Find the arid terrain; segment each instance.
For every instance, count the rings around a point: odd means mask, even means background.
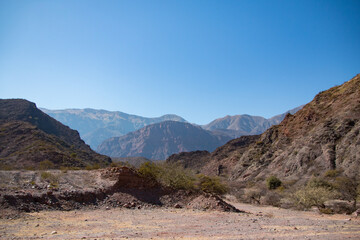
[[[256,206],[238,203],[232,203],[238,208],[248,213],[240,213],[169,208],[135,209],[114,208],[109,210],[104,208],[95,210],[87,209],[72,211],[47,211],[24,213],[14,219],[8,218],[0,219],[0,239],[7,239],[360,239],[360,219],[346,215],[324,215],[314,212],[295,211],[266,206]]]

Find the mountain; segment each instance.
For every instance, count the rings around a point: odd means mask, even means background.
[[[289,113],[280,124],[271,127],[262,134],[254,137],[246,136],[231,141],[210,154],[204,154],[199,163],[198,153],[188,153],[185,159],[180,154],[170,157],[168,161],[176,161],[197,167],[200,172],[213,175],[224,174],[232,181],[262,181],[271,175],[276,175],[282,179],[307,181],[311,176],[317,176],[325,171],[332,169],[342,169],[346,175],[353,176],[360,173],[360,74],[349,81],[341,85],[320,93],[309,103],[293,115]]]
[[[52,118],[38,109],[34,103],[21,99],[0,99],[0,164],[17,168],[37,166],[41,161],[48,160],[54,163],[56,167],[63,166],[74,166],[81,167],[94,164],[105,165],[111,162],[110,158],[96,153],[89,148],[79,136],[78,132],[71,129]]]
[[[150,124],[171,120],[172,121],[186,122],[186,120],[176,115],[166,115],[156,118],[148,118],[124,113],[116,111],[117,112],[103,110],[87,109],[50,110],[42,108],[41,110],[57,120],[70,127],[79,131],[80,135],[85,142],[90,145],[92,149],[97,149],[98,145],[108,138],[124,135],[128,133],[139,129]]]
[[[294,114],[304,106],[302,106],[295,108],[284,113],[273,117],[268,119],[260,116],[253,116],[245,114],[244,115],[226,116],[222,118],[216,119],[208,124],[203,126],[204,129],[214,131],[221,133],[226,134],[234,138],[245,135],[255,135],[263,133],[266,130],[273,125],[279,124],[285,117],[289,113]]]
[[[152,124],[134,132],[129,133],[124,136],[111,138],[105,141],[98,147],[97,152],[108,155],[112,157],[132,157],[141,156],[149,159],[162,160],[166,159],[171,154],[180,152],[198,150],[206,150],[211,151],[225,143],[231,139],[229,136],[213,133],[191,124],[173,121],[167,121],[159,123]]]

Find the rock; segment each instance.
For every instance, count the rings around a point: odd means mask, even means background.
[[[174,205],[174,208],[178,208],[179,209],[183,207],[178,203]]]
[[[358,209],[352,213],[352,216],[357,217],[360,215],[360,208]]]
[[[57,231],[52,231],[51,234],[53,235],[57,234]]]
[[[106,210],[110,210],[110,206],[109,208],[107,205]]]

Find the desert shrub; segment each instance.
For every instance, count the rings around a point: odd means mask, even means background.
[[[138,173],[144,177],[149,178],[155,180],[164,186],[170,187],[176,189],[195,189],[195,179],[193,175],[190,171],[186,170],[181,166],[177,164],[145,162],[138,168]]]
[[[297,191],[293,195],[293,199],[296,206],[301,209],[308,209],[312,207],[312,206],[316,206],[320,208],[324,208],[324,203],[329,200],[334,199],[339,195],[333,188],[331,184],[327,182],[322,179],[317,178],[313,178],[308,182],[306,186],[303,187]]]
[[[282,185],[282,183],[280,179],[279,179],[275,176],[270,176],[270,177],[266,179],[266,183],[268,188],[269,189],[271,190],[276,189]]]
[[[155,179],[153,180],[158,180],[158,179],[163,171],[159,164],[156,164],[152,162],[146,162],[142,164],[141,164],[139,168],[138,169],[138,173],[142,176],[148,178]]]
[[[39,169],[41,170],[54,169],[55,166],[54,163],[48,160],[43,160],[45,161],[41,161],[39,164]]]
[[[225,194],[228,190],[227,186],[221,182],[219,177],[213,177],[207,176],[200,174],[199,176],[198,174],[199,183],[199,187],[202,191],[215,194],[221,194],[219,195]]]
[[[333,170],[329,170],[324,173],[324,177],[330,178],[334,178],[340,175],[340,171],[335,169]]]
[[[279,193],[272,191],[268,191],[265,195],[261,197],[261,204],[276,206],[276,207],[280,206],[281,196]]]
[[[310,187],[315,188],[325,188],[329,190],[333,190],[334,188],[333,184],[332,184],[324,179],[322,178],[313,178],[306,184]]]
[[[8,171],[13,170],[13,167],[11,165],[5,164],[0,163],[0,170],[3,170]]]
[[[58,187],[58,183],[59,179],[58,176],[53,175],[52,173],[46,172],[41,172],[41,179],[46,181],[50,183],[50,187],[53,188]]]
[[[360,195],[360,181],[355,178],[356,177],[351,178],[346,176],[341,176],[336,178],[333,184],[334,188],[341,194],[341,198],[345,200],[352,201],[353,201],[353,205],[354,211],[357,203],[357,199]]]
[[[102,167],[97,163],[95,163],[91,165],[88,165],[84,168],[87,170],[94,170],[99,169]]]
[[[175,164],[165,163],[161,165],[163,171],[161,175],[160,181],[163,185],[171,187],[177,189],[189,189],[187,190],[195,189],[195,178],[193,174],[188,170],[184,169],[181,165]]]
[[[244,194],[241,199],[242,200],[247,203],[258,204],[260,204],[261,197],[263,196],[265,192],[258,188],[259,189],[250,189],[245,191]]]

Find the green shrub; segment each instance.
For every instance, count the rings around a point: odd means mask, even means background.
[[[279,179],[275,176],[269,176],[271,177],[267,178],[266,182],[268,189],[272,190],[275,189],[276,189],[282,185],[282,183],[280,179]]]
[[[199,176],[198,174],[199,183],[199,187],[202,191],[215,194],[221,194],[219,195],[225,194],[228,190],[227,186],[221,182],[219,177],[211,177],[200,174]]]

